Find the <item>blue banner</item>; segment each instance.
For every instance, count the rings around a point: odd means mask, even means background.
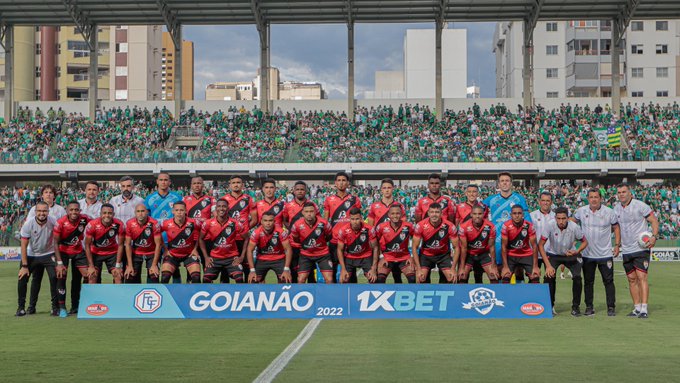
[[[78,319],[247,319],[278,318],[375,319],[501,319],[552,318],[548,287],[544,284],[497,285],[440,285],[436,284],[406,285],[333,285],[297,284],[287,285],[219,284],[171,285],[147,284],[143,285],[84,285],[81,296]]]

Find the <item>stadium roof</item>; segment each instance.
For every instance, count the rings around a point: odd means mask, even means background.
[[[611,19],[634,9],[633,19],[661,19],[680,18],[680,1],[676,0],[290,0],[58,0],[0,0],[0,23],[20,25],[73,25],[76,18],[101,25],[165,24],[164,11],[168,10],[183,25],[258,24],[258,20],[270,24],[345,23],[349,20],[358,23],[396,23],[429,22],[442,18],[447,21],[489,21],[520,20],[528,17],[534,9],[539,8],[538,18],[544,20],[593,19]]]

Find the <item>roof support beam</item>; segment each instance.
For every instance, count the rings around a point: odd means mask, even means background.
[[[0,35],[5,54],[5,72],[4,70],[5,80],[4,107],[4,120],[9,123],[12,119],[14,114],[13,89],[14,71],[13,67],[14,63],[13,57],[14,53],[14,41],[13,26],[4,23],[0,25]]]
[[[615,17],[617,22],[615,24],[616,28],[612,28],[612,41],[613,45],[619,44],[641,0],[627,0],[623,8]]]
[[[260,100],[260,107],[263,113],[269,113],[270,83],[270,27],[262,13],[259,0],[251,0],[251,8],[260,40],[260,82],[258,92]]]
[[[11,26],[10,26],[3,21],[0,21],[0,46],[2,46],[3,50],[7,51],[7,45],[6,47],[5,39],[7,35],[7,32],[10,30]],[[1,18],[1,13],[0,16]]]
[[[611,47],[612,85],[611,91],[612,103],[612,112],[620,117],[621,96],[620,89],[620,58],[621,42],[628,26],[641,0],[627,0],[626,4],[623,8],[612,20],[612,43]],[[622,135],[622,142],[621,147],[625,146],[625,135]]]
[[[75,25],[79,28],[80,32],[91,51],[96,51],[96,47],[91,44],[92,39],[91,37],[93,33],[96,34],[97,32],[97,27],[89,18],[80,8],[77,3],[77,0],[63,0],[63,3],[66,9],[73,21]]]
[[[348,42],[347,60],[348,66],[348,91],[347,89],[348,107],[347,114],[351,122],[354,121],[355,97],[355,85],[354,62],[354,23],[353,4],[352,0],[346,0],[347,14]]]
[[[533,105],[533,68],[533,54],[534,50],[533,43],[533,34],[543,6],[545,1],[543,0],[533,0],[532,8],[527,16],[523,21],[523,38],[524,42],[523,49],[523,103],[525,108],[531,108]]]
[[[168,5],[165,0],[156,0],[157,6],[165,23],[165,25],[169,32],[176,50],[181,48],[181,24],[177,18],[177,11],[173,11]]]
[[[435,115],[437,120],[441,120],[443,115],[443,99],[442,66],[442,35],[446,20],[446,10],[448,6],[448,0],[439,0],[439,7],[435,21]]]

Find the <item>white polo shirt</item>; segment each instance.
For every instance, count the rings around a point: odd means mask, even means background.
[[[57,220],[66,215],[67,213],[65,209],[61,206],[55,203],[50,207],[49,208],[49,216],[54,217],[56,221]],[[29,212],[26,219],[27,221],[32,219],[35,218],[35,206],[33,206],[29,211]]]
[[[653,212],[650,206],[639,200],[633,198],[625,208],[620,202],[615,202],[614,209],[620,226],[621,234],[621,250],[622,254],[629,254],[645,250],[639,246],[638,241],[639,235],[644,232],[650,230],[647,219]]]
[[[582,231],[588,241],[588,246],[583,253],[584,258],[604,259],[613,257],[611,240],[612,236],[612,225],[619,224],[616,215],[612,209],[603,205],[597,211],[593,212],[588,204],[577,209],[573,216],[580,223]]]
[[[22,239],[29,239],[29,244],[27,250],[27,257],[38,257],[48,255],[54,253],[54,242],[53,231],[57,220],[53,217],[48,215],[46,222],[42,225],[39,224],[35,218],[27,220],[23,225],[20,231],[20,235]]]
[[[120,220],[125,223],[131,219],[135,217],[135,207],[139,204],[144,204],[144,199],[138,196],[134,195],[129,200],[125,200],[122,195],[113,196],[109,202],[114,206],[114,216]]]
[[[549,223],[555,221],[555,214],[552,210],[547,214],[543,214],[539,209],[530,213],[531,220],[534,225],[536,232],[539,236],[543,234]],[[546,252],[552,252],[549,240],[544,247]]]
[[[563,230],[558,227],[557,223],[554,219],[545,227],[541,238],[546,240],[546,252],[552,253],[556,255],[565,256],[567,251],[575,248],[575,241],[582,241],[584,237],[582,230],[576,223],[569,221],[567,227]],[[548,242],[552,250],[548,251],[547,246]]]
[[[98,200],[94,203],[88,206],[87,200],[84,198],[78,201],[80,205],[81,213],[88,216],[89,218],[94,219],[99,218],[101,213],[102,202]]]

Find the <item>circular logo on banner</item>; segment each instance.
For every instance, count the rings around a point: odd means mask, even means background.
[[[148,314],[152,313],[156,311],[161,307],[162,303],[162,295],[155,289],[144,289],[137,293],[134,300],[134,306],[137,310],[139,312],[143,314]]]
[[[521,306],[520,311],[526,315],[531,316],[536,316],[542,314],[544,311],[544,306],[538,303],[526,303]]]

